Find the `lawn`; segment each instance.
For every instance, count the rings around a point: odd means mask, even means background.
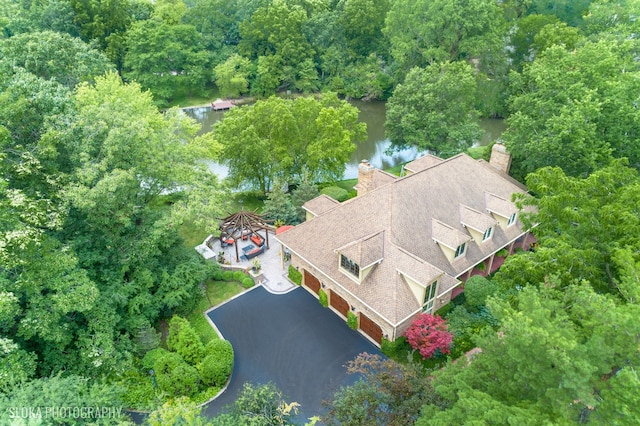
[[[187,319],[198,334],[204,344],[218,337],[216,333],[205,317],[203,313],[210,308],[215,306],[246,290],[236,281],[227,282],[208,280],[206,283],[206,294],[200,300],[191,313],[187,317]]]

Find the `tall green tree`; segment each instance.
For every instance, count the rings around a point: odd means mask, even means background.
[[[640,246],[638,235],[640,231],[640,197],[638,171],[626,166],[624,161],[618,160],[612,165],[596,172],[585,178],[570,177],[559,168],[544,168],[528,176],[527,180],[528,188],[537,196],[526,201],[536,207],[536,212],[522,217],[529,225],[537,224],[533,231],[539,242],[538,248],[533,252],[507,258],[495,279],[505,288],[542,283],[552,274],[558,276],[562,282],[569,282],[573,279],[587,280],[603,292],[615,292],[624,275],[632,275],[622,265],[634,265],[638,260],[637,251]],[[637,254],[627,259],[620,251]]]
[[[584,176],[604,166],[614,157],[627,157],[633,167],[640,168],[640,146],[637,142],[638,134],[638,112],[636,107],[638,88],[638,68],[633,58],[633,47],[629,42],[605,39],[595,42],[589,42],[571,51],[557,45],[547,48],[535,61],[520,74],[512,74],[513,95],[509,106],[512,113],[507,122],[508,126],[504,138],[513,158],[512,174],[522,180],[526,174],[545,166],[559,166],[568,174],[574,176]]]
[[[434,64],[425,68],[415,68],[410,71],[403,84],[398,85],[387,105],[387,119],[385,125],[394,150],[409,147],[416,147],[421,150],[428,150],[438,155],[450,156],[465,150],[473,144],[481,135],[474,104],[476,84],[472,68],[464,62],[445,62]]]
[[[616,393],[625,386],[638,384],[637,374],[627,374],[637,369],[640,356],[637,350],[640,326],[634,317],[639,309],[637,305],[626,304],[611,296],[597,294],[589,284],[563,286],[562,290],[553,287],[561,283],[552,281],[539,289],[531,286],[522,290],[515,301],[493,299],[489,304],[491,311],[501,322],[499,333],[488,329],[475,340],[482,352],[473,356],[468,364],[463,358],[456,365],[450,364],[444,369],[434,373],[434,386],[437,393],[448,401],[446,408],[429,405],[424,409],[418,425],[442,425],[456,423],[483,422],[495,424],[567,424],[583,422],[600,412],[603,419],[612,416],[620,422],[624,414],[611,409],[616,403]],[[620,407],[630,419],[638,416],[638,410],[629,406],[636,398],[622,398]],[[615,376],[621,372],[622,376],[619,381]]]
[[[5,40],[0,43],[0,55],[3,71],[9,75],[14,73],[15,67],[19,67],[36,76],[46,80],[54,80],[72,90],[78,82],[91,81],[96,76],[113,70],[113,66],[109,62],[106,56],[82,41],[67,34],[63,34],[51,31],[44,31],[18,35]]]
[[[325,93],[319,101],[309,96],[289,100],[273,97],[250,106],[235,108],[225,114],[224,119],[217,123],[214,132],[215,139],[224,146],[220,157],[230,168],[230,179],[235,185],[244,183],[258,188],[264,192],[269,190],[275,178],[279,177],[291,181],[300,181],[306,172],[311,181],[338,179],[343,175],[346,161],[355,148],[355,143],[364,139],[366,132],[364,123],[358,123],[358,110],[344,101],[339,100],[335,94]]]
[[[193,26],[181,24],[170,24],[155,17],[150,20],[135,22],[127,32],[126,41],[127,50],[124,59],[124,77],[129,80],[138,82],[143,88],[151,91],[158,104],[163,106],[177,95],[198,94],[204,90],[205,85],[211,78],[208,69],[210,56],[204,47],[202,37]]]
[[[300,5],[282,0],[273,0],[266,6],[258,7],[249,20],[243,21],[240,25],[240,40],[238,46],[239,53],[253,60],[258,60],[258,74],[261,74],[261,67],[268,67],[262,72],[263,78],[256,81],[257,86],[253,91],[262,95],[271,94],[281,86],[295,88],[299,88],[299,83],[305,84],[305,80],[317,80],[317,73],[314,66],[308,67],[309,59],[313,65],[313,50],[302,29],[308,18],[307,11]],[[265,71],[277,77],[265,84]],[[304,75],[300,75],[299,68],[307,70]]]
[[[415,66],[424,67],[431,63],[476,58],[489,51],[497,53],[502,51],[504,46],[503,39],[505,29],[503,16],[497,2],[490,0],[453,1],[449,0],[397,0],[392,2],[386,20],[385,33],[390,42],[392,54],[403,75]]]

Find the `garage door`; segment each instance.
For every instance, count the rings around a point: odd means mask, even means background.
[[[360,313],[360,329],[369,336],[376,342],[381,345],[383,335],[382,330],[377,324],[367,317],[364,314]]]
[[[304,284],[309,288],[316,294],[318,294],[321,287],[321,284],[319,280],[314,276],[306,270],[304,270]]]
[[[347,313],[349,310],[349,305],[345,299],[344,299],[338,294],[331,290],[330,299],[330,305],[333,307],[344,316],[347,317]]]

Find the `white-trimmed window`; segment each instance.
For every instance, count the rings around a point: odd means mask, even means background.
[[[466,251],[466,243],[467,242],[463,243],[457,247],[454,255],[454,259],[460,257],[464,255]]]
[[[510,226],[516,222],[517,214],[518,213],[513,213],[509,218],[507,222],[507,226]]]
[[[483,235],[483,239],[481,240],[485,241],[491,238],[493,229],[493,227],[489,227],[484,233]]]
[[[358,264],[352,261],[352,260],[341,254],[340,259],[340,265],[342,269],[348,272],[357,278],[359,278],[360,269]]]
[[[433,310],[435,300],[437,292],[437,287],[438,281],[434,281],[433,283],[427,286],[423,305],[423,311],[426,313],[431,313]]]

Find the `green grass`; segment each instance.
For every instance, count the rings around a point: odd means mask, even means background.
[[[347,179],[349,180],[344,180],[336,182],[334,185],[344,189],[350,192],[354,191],[354,187],[357,183],[357,179]]]
[[[224,282],[209,280],[206,284],[206,295],[202,297],[192,312],[186,317],[189,322],[196,331],[204,344],[218,337],[216,333],[203,314],[208,309],[219,304],[244,291],[241,285],[237,282]]]
[[[190,94],[180,95],[176,96],[168,105],[170,107],[185,107],[207,105],[212,101],[220,97],[217,88],[213,87],[208,89],[205,93],[196,95],[188,95]]]

